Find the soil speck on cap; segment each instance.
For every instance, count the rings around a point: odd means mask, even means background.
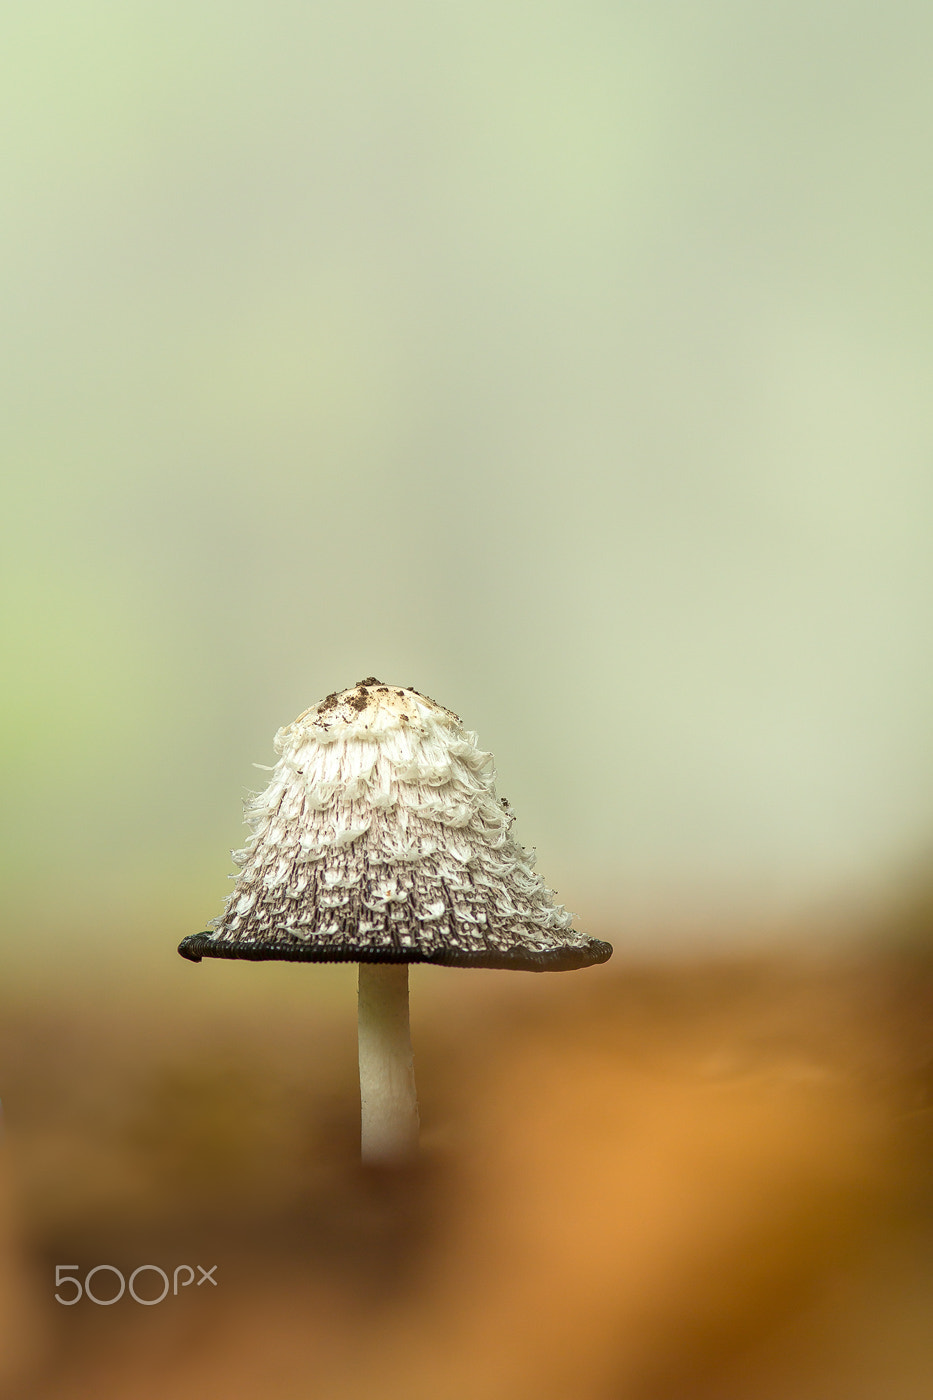
[[[380,681],[374,676],[369,676],[357,682],[355,686],[339,692],[331,692],[314,708],[315,714],[314,724],[327,729],[325,720],[339,714],[342,709],[345,716],[359,716],[373,704],[379,705],[384,696],[394,710],[392,699],[410,703],[413,697],[432,708],[442,711],[458,722],[460,718],[452,711],[448,710],[412,687],[403,688],[391,687]],[[414,716],[410,714],[398,713],[398,719],[408,724]],[[405,709],[403,704],[398,711]]]
[[[321,724],[324,729],[329,727],[323,723],[323,717],[336,709],[337,704],[339,697],[337,692],[332,692],[321,701],[317,707],[317,723]]]

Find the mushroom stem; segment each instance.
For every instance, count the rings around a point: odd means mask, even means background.
[[[362,1122],[361,1145],[362,1161],[372,1163],[397,1163],[413,1157],[417,1151],[419,1122],[409,1021],[408,964],[359,963],[358,1027]]]

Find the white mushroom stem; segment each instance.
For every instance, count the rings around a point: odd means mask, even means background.
[[[360,963],[359,969],[358,1026],[362,1121],[361,1149],[362,1161],[372,1163],[398,1163],[412,1158],[417,1152],[419,1122],[409,1021],[408,964]]]

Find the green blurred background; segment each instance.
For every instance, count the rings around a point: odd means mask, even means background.
[[[246,3],[34,2],[0,17],[4,474],[2,758],[6,944],[15,975],[65,976],[92,955],[155,965],[220,909],[253,762],[269,763],[273,731],[326,693],[370,673],[432,694],[480,733],[544,875],[581,920],[635,946],[647,926],[687,927],[732,909],[779,917],[871,903],[923,850],[933,827],[931,457],[933,11],[926,5],[678,3]]]
[[[632,1400],[911,1400],[929,1394],[933,1148],[933,624],[933,8],[918,1],[761,3],[293,0],[35,0],[0,6],[0,249],[2,950],[0,1076],[9,1150],[0,1151],[0,1387],[18,1375],[16,1400],[201,1399],[404,1396]],[[371,674],[434,696],[479,733],[543,875],[587,930],[615,942],[611,963],[567,979],[416,968],[411,1009],[423,1126],[421,1164],[389,1182],[359,1169],[353,967],[183,963],[174,947],[222,909],[247,790],[264,785],[275,731],[325,694]],[[151,1308],[57,1305],[54,1268],[219,1262],[222,1285]]]

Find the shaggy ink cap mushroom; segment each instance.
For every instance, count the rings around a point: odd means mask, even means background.
[[[209,931],[184,938],[178,952],[196,962],[204,957],[431,964],[536,971],[577,969],[608,960],[612,946],[571,928],[572,919],[533,869],[534,855],[518,845],[509,833],[514,819],[506,801],[496,798],[492,755],[482,751],[456,715],[416,691],[387,686],[370,677],[340,694],[332,694],[275,735],[278,758],[269,787],[248,803],[246,816],[253,836],[234,858],[241,869],[224,911]]]
[[[608,960],[612,946],[571,929],[572,915],[558,905],[533,868],[534,856],[513,841],[509,805],[495,796],[493,757],[478,748],[475,733],[463,730],[459,717],[414,690],[387,686],[370,676],[348,691],[330,695],[276,735],[275,747],[280,756],[268,788],[247,804],[251,838],[235,859],[241,869],[224,911],[209,931],[184,938],[178,952],[196,963],[205,957],[265,960],[352,962],[359,963],[359,1044],[363,1159],[372,1162],[402,1162],[417,1150],[418,1119],[409,1025],[408,963],[539,971],[576,969]]]

